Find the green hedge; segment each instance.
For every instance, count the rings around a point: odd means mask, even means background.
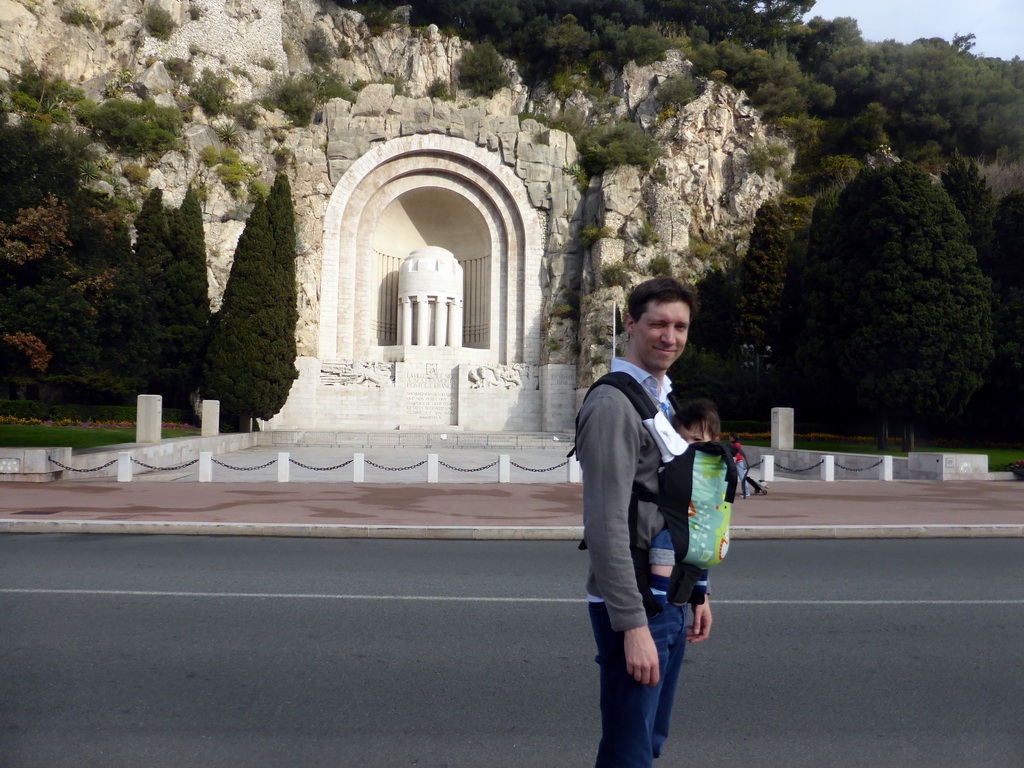
[[[50,405],[30,400],[0,400],[0,416],[47,421],[70,420],[80,422],[121,423],[136,424],[136,408],[131,406],[87,405]],[[162,422],[167,423],[187,424],[197,420],[187,411],[182,409],[164,408],[162,414]]]

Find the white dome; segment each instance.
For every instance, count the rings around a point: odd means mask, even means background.
[[[399,296],[408,296],[416,294],[437,295],[458,299],[463,298],[463,269],[453,254],[444,248],[430,246],[414,250],[402,263],[399,272]]]

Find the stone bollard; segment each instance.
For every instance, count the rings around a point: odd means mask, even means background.
[[[353,468],[353,483],[363,483],[365,480],[365,453],[354,453],[352,462]]]
[[[277,462],[277,482],[282,483],[287,483],[290,479],[290,455],[286,452],[279,452]]]
[[[511,464],[509,455],[499,455],[499,483],[509,483],[510,481]]]
[[[824,455],[821,471],[821,480],[828,482],[833,482],[835,479],[835,457],[832,455]]]
[[[774,455],[767,454],[762,456],[761,471],[761,481],[766,482],[774,482]]]
[[[203,400],[201,412],[201,437],[215,436],[219,435],[220,404],[218,400]]]
[[[213,465],[212,456],[212,452],[205,451],[199,453],[199,482],[212,482]]]
[[[579,462],[574,455],[567,459],[567,483],[581,483],[581,468]]]
[[[159,443],[161,439],[162,413],[162,395],[139,395],[137,399],[137,412],[136,443]]]
[[[438,454],[427,454],[427,483],[438,483]]]
[[[119,452],[117,458],[117,482],[131,482],[133,475],[132,461],[133,455],[130,451],[128,452]]]
[[[882,463],[880,466],[880,480],[885,481],[893,481],[893,456],[882,456]]]
[[[794,446],[794,408],[776,407],[771,410],[771,447],[776,450],[792,450]]]

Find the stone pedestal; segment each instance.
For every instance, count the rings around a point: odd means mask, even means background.
[[[162,395],[139,395],[137,399],[137,416],[136,443],[159,443],[161,439],[162,411]]]
[[[204,437],[215,436],[219,434],[220,404],[218,400],[202,400],[201,429],[201,435]]]
[[[772,409],[771,418],[771,447],[776,450],[793,450],[794,444],[794,408],[777,407]]]

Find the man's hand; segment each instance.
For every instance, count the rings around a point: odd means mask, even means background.
[[[644,685],[655,686],[659,680],[659,662],[657,650],[648,626],[643,626],[624,631],[624,649],[627,673],[632,675],[636,681]]]
[[[698,643],[706,640],[709,635],[712,623],[712,616],[709,599],[705,599],[705,603],[693,606],[693,623],[688,627],[687,640],[689,642]]]

